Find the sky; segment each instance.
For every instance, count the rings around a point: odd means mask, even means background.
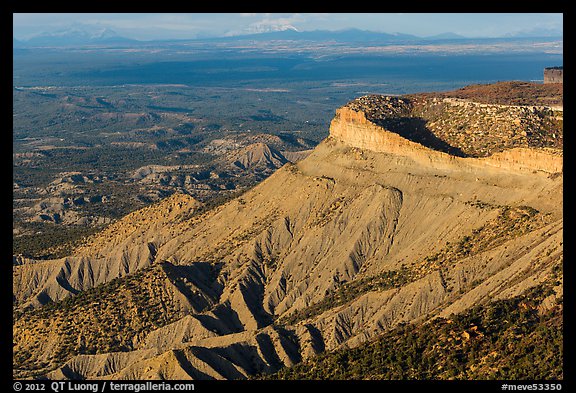
[[[307,13],[202,13],[198,14],[182,13],[59,13],[14,13],[13,18],[13,38],[25,40],[37,35],[73,29],[86,31],[95,34],[105,29],[109,29],[124,37],[141,40],[198,38],[236,35],[290,29],[301,31],[314,30],[340,30],[354,28],[379,32],[411,34],[424,37],[450,32],[471,38],[480,37],[501,37],[518,34],[533,35],[563,35],[563,15],[559,13]]]

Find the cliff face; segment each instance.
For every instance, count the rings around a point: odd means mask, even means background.
[[[452,159],[447,155],[430,149],[418,143],[414,142],[402,137],[396,133],[387,130],[368,120],[365,113],[360,111],[356,111],[347,107],[344,107],[337,110],[335,116],[330,125],[330,136],[354,147],[403,156],[408,156],[418,159],[435,160]]]
[[[329,138],[298,164],[287,164],[253,189],[224,205],[197,215],[197,201],[176,195],[140,212],[135,212],[94,237],[70,257],[53,261],[23,261],[14,267],[14,375],[18,377],[45,376],[52,378],[142,378],[241,379],[261,372],[268,373],[310,357],[345,346],[354,347],[404,323],[415,323],[460,312],[497,299],[508,299],[543,285],[554,293],[545,303],[553,305],[562,292],[563,228],[561,152],[519,145],[484,157],[469,157],[462,148],[458,157],[436,149],[455,148],[432,131],[428,120],[411,120],[419,104],[403,99],[379,99],[383,110],[366,111],[340,107],[331,125]],[[379,124],[371,121],[381,115]]]
[[[416,106],[408,106],[406,102],[395,101],[388,106],[399,105],[407,115],[400,118],[390,117],[389,113],[368,113],[373,120],[368,120],[366,112],[353,105],[348,105],[338,109],[330,127],[330,136],[351,146],[374,151],[408,157],[420,163],[445,168],[453,167],[462,170],[477,170],[484,166],[492,166],[515,171],[531,171],[538,170],[550,173],[562,172],[562,150],[546,147],[530,147],[529,141],[516,139],[509,149],[504,149],[500,146],[506,146],[506,140],[496,122],[485,125],[481,135],[470,136],[472,127],[456,126],[461,131],[453,134],[434,131],[441,126],[432,120],[426,121],[421,117],[422,128],[427,130],[408,134],[416,128],[411,127],[409,113],[416,112],[437,111],[438,99],[430,102],[418,102]],[[495,109],[491,106],[464,102],[459,103],[449,98],[440,101],[442,105],[447,105],[442,115],[450,118],[450,107],[459,106],[482,105],[475,108],[476,112],[466,121],[475,127],[479,119],[492,119],[490,115]],[[468,145],[468,151],[494,151],[488,157],[460,157],[439,150],[456,150],[466,156],[465,148],[453,147],[462,145],[459,141],[462,137],[472,139],[475,146]],[[507,120],[510,124],[527,127],[528,122],[521,113],[532,113],[531,109],[518,111],[515,106],[510,108],[502,108],[511,111]],[[499,149],[488,149],[497,142]],[[526,131],[520,130],[517,134],[526,136]],[[386,128],[387,126],[395,131]]]

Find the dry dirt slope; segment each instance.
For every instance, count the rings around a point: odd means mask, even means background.
[[[461,158],[435,151],[391,133],[368,121],[362,114],[342,107],[331,124],[331,135],[307,158],[294,165],[287,164],[257,187],[231,202],[203,214],[193,214],[200,205],[184,196],[175,196],[114,225],[68,258],[44,262],[24,260],[14,267],[14,375],[19,377],[144,379],[149,378],[233,379],[275,370],[344,345],[355,346],[400,324],[462,312],[477,304],[515,296],[556,276],[563,259],[562,157],[547,150],[518,148],[484,158]],[[555,288],[561,294],[561,276]],[[64,300],[42,307],[49,300]]]

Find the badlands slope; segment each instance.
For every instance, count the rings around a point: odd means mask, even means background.
[[[48,261],[17,259],[14,265],[14,376],[83,379],[244,379],[253,374],[274,372],[326,351],[357,346],[403,323],[416,323],[465,311],[476,305],[513,297],[554,278],[563,261],[563,196],[562,151],[555,146],[516,142],[510,147],[489,155],[451,154],[407,138],[368,119],[365,110],[351,104],[337,110],[329,135],[305,160],[286,165],[247,193],[208,212],[199,212],[200,204],[188,196],[176,195],[126,217],[90,239],[70,257]],[[391,110],[405,110],[392,99],[387,99]],[[500,130],[487,128],[485,132],[488,141]],[[562,281],[555,285],[556,296],[562,296]],[[484,138],[476,132],[477,147]]]

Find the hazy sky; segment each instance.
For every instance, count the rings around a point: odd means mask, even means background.
[[[451,32],[468,37],[497,37],[519,33],[527,33],[547,35],[561,35],[563,30],[563,14],[539,13],[465,13],[351,13],[303,13],[283,14],[249,13],[243,14],[219,13],[181,14],[161,13],[154,14],[144,13],[125,14],[114,13],[54,14],[21,13],[13,15],[13,34],[16,39],[26,39],[38,34],[48,32],[55,32],[73,28],[95,32],[108,27],[124,37],[144,40],[159,39],[233,35],[294,28],[301,31],[310,30],[337,30],[353,28],[390,33],[403,33],[425,36]]]

